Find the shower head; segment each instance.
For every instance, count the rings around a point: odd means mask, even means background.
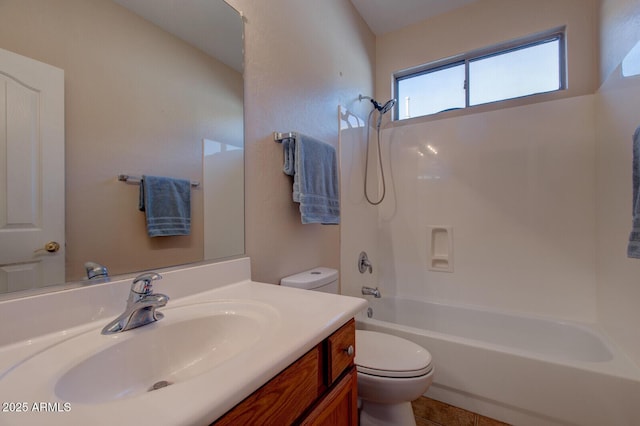
[[[387,102],[383,105],[379,103],[374,99],[368,96],[359,95],[359,99],[361,102],[364,98],[370,100],[376,110],[377,110],[382,114],[384,114],[394,107],[396,103],[396,99],[392,99]]]
[[[381,125],[384,114],[391,110],[395,105],[396,103],[396,99],[391,99],[384,104],[385,105],[379,106],[381,105],[376,106],[376,108],[379,112],[377,123],[377,128],[379,129]]]
[[[382,106],[383,107],[378,108],[381,114],[384,114],[393,108],[397,102],[396,99],[391,99]]]

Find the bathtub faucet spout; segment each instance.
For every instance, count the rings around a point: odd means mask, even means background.
[[[365,295],[372,295],[376,298],[381,298],[381,294],[378,288],[374,288],[363,286],[362,289],[362,294]]]

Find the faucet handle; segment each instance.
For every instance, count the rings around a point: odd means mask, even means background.
[[[140,294],[144,295],[152,293],[153,289],[152,281],[162,279],[162,276],[160,274],[153,272],[142,274],[136,277],[133,282],[131,287],[131,291]]]
[[[372,271],[372,265],[368,258],[367,253],[363,251],[362,251],[359,256],[358,261],[358,269],[360,273],[365,273],[368,269],[368,271],[371,275]]]

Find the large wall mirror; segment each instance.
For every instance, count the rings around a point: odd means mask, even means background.
[[[61,289],[67,283],[86,280],[85,262],[95,262],[106,266],[112,275],[243,255],[244,249],[243,21],[238,12],[221,0],[1,0],[0,5],[0,193],[0,298],[15,297],[37,291]],[[147,235],[144,213],[138,210],[139,184],[117,180],[122,173],[130,176],[155,175],[187,179],[199,183],[191,191],[191,235],[152,238]]]

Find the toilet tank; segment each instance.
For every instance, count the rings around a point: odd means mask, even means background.
[[[313,269],[295,274],[281,279],[280,285],[287,287],[291,287],[310,290],[318,291],[327,293],[338,294],[338,271],[334,269],[323,267],[318,267]]]

